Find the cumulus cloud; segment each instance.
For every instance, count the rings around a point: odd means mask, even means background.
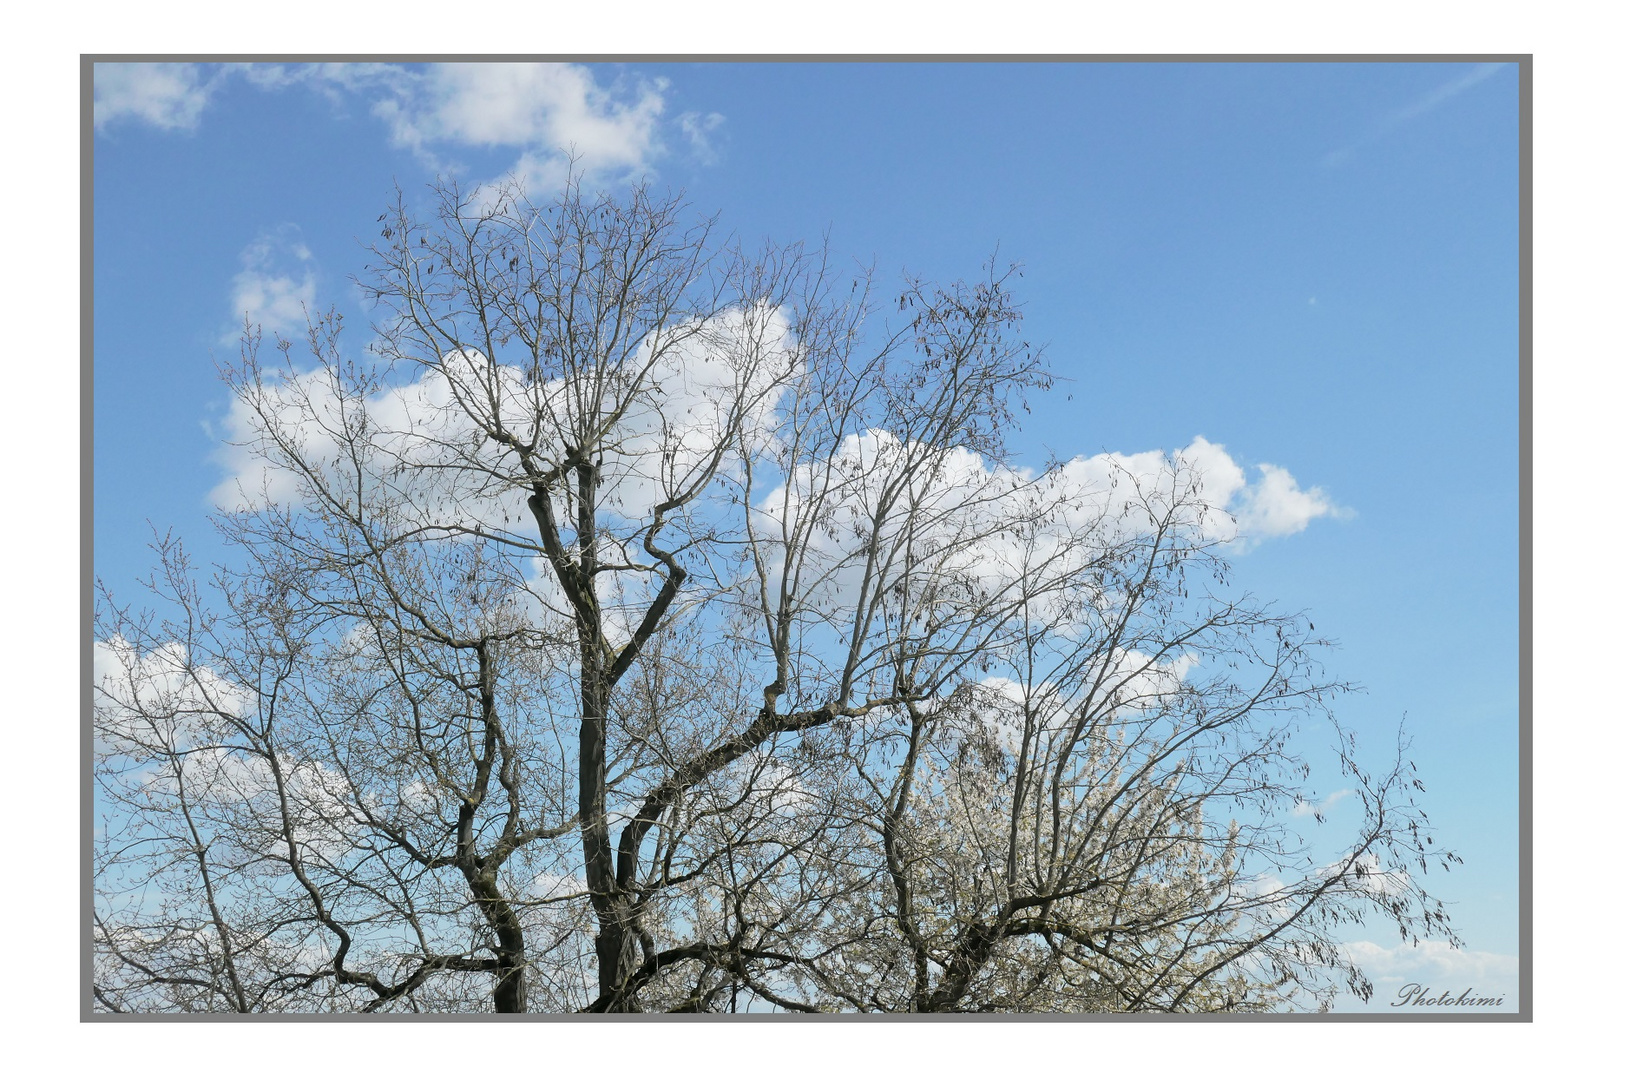
[[[414,152],[427,166],[449,174],[464,171],[445,155],[461,147],[515,150],[519,154],[508,172],[525,190],[540,191],[560,185],[572,168],[588,176],[636,176],[650,171],[667,150],[662,137],[667,81],[629,77],[604,85],[589,68],[573,64],[451,63],[430,65],[421,72],[375,72],[363,81],[379,86],[371,111],[387,123],[393,142]]]
[[[95,127],[99,132],[115,121],[126,120],[142,122],[166,130],[193,131],[219,80],[204,77],[199,65],[184,63],[99,63],[94,65],[93,114]]]
[[[830,461],[803,461],[759,505],[762,536],[778,536],[800,517],[819,512],[824,527],[809,532],[800,558],[806,594],[817,609],[840,611],[856,596],[869,565],[870,521],[882,521],[881,551],[895,550],[908,521],[919,568],[927,551],[941,580],[962,582],[962,593],[944,593],[944,604],[970,606],[972,596],[987,600],[1034,578],[1041,568],[1060,576],[1100,556],[1105,548],[1149,534],[1158,524],[1192,543],[1251,547],[1265,539],[1300,532],[1315,518],[1339,513],[1320,489],[1302,490],[1288,471],[1273,465],[1258,466],[1260,479],[1254,484],[1223,446],[1199,437],[1177,452],[1106,453],[1077,457],[1044,474],[986,463],[977,453],[954,448],[923,470],[889,513],[877,518],[881,495],[920,454],[912,445],[881,429],[846,436]],[[1026,603],[1032,618],[1055,629],[1072,621],[1064,608],[1077,601],[1074,589]]]
[[[1302,490],[1293,476],[1285,468],[1270,464],[1257,465],[1260,476],[1256,483],[1242,488],[1234,498],[1232,505],[1242,536],[1250,540],[1292,535],[1303,530],[1316,518],[1332,516],[1347,516],[1350,512],[1334,505],[1319,487]]]
[[[468,63],[431,65],[422,77],[402,84],[394,94],[375,104],[375,112],[387,120],[396,143],[418,150],[439,142],[489,147],[523,147],[534,153],[574,150],[589,169],[634,169],[643,166],[660,147],[656,125],[663,112],[666,81],[635,80],[623,87],[602,87],[587,68],[569,64]]]
[[[263,749],[246,745],[236,731],[237,723],[253,716],[261,701],[256,693],[198,662],[181,642],[168,642],[145,652],[121,636],[93,642],[93,711],[97,753],[125,756],[145,766],[125,774],[125,783],[159,797],[177,797],[183,790],[190,801],[236,806],[274,793],[278,787]],[[356,818],[349,808],[360,800],[377,807],[378,798],[356,792],[341,772],[315,761],[279,754],[297,834],[308,850],[325,858],[335,858],[353,842],[349,832]],[[277,840],[269,835],[261,839],[275,848]]]
[[[1259,478],[1251,483],[1244,468],[1222,445],[1197,435],[1187,446],[1169,454],[1156,450],[1131,454],[1111,453],[1075,458],[1062,467],[1061,480],[1086,492],[1099,492],[1109,509],[1120,514],[1137,493],[1148,493],[1183,485],[1194,506],[1193,528],[1208,538],[1249,546],[1265,539],[1287,536],[1303,531],[1315,518],[1346,516],[1349,512],[1335,505],[1318,486],[1304,490],[1288,470],[1270,463],[1255,466]]]
[[[493,361],[472,350],[449,354],[410,382],[365,391],[342,385],[333,371],[321,368],[262,384],[257,401],[234,400],[220,426],[224,441],[216,455],[227,474],[212,494],[219,507],[231,511],[299,502],[303,483],[322,482],[347,499],[390,508],[397,526],[439,536],[469,528],[536,541],[525,505],[525,482],[505,478],[520,467],[487,439],[461,402],[491,400],[509,430],[556,444],[572,430],[570,418],[588,406],[562,378],[533,381],[523,367]],[[714,449],[737,422],[750,431],[767,430],[776,404],[773,380],[794,362],[786,318],[774,308],[756,307],[667,332],[682,339],[659,350],[649,341],[628,361],[629,372],[612,378],[633,387],[600,465],[605,522],[624,521],[620,534],[603,540],[606,562],[625,566],[598,579],[609,635],[615,643],[629,638],[649,603],[652,588],[637,523],[647,521],[652,507],[689,487],[711,467]],[[550,570],[538,558],[530,561],[526,590],[511,597],[513,613],[538,625],[551,625],[569,610]],[[317,471],[309,478],[261,454],[268,419],[298,445]],[[339,431],[358,431],[357,459],[340,453]],[[359,468],[355,474],[338,469],[342,459]]]
[[[1302,490],[1294,476],[1282,466],[1265,463],[1254,466],[1259,478],[1248,483],[1246,470],[1228,454],[1225,447],[1198,436],[1174,457],[1195,469],[1200,479],[1202,498],[1217,511],[1232,519],[1232,525],[1213,517],[1209,524],[1215,534],[1248,547],[1266,539],[1288,536],[1303,531],[1314,520],[1323,517],[1345,518],[1351,516],[1351,511],[1336,505],[1319,486]]]
[[[223,343],[235,342],[242,332],[244,320],[268,333],[290,334],[305,331],[308,312],[314,309],[316,300],[315,262],[310,249],[301,241],[299,230],[291,225],[264,233],[244,249],[240,257],[242,269],[234,278],[231,305],[235,326],[223,335]]]
[[[223,678],[208,668],[193,664],[184,645],[173,642],[144,653],[120,636],[93,645],[93,707],[99,751],[120,752],[134,743],[150,742],[157,736],[182,748],[203,737],[223,717],[243,717],[254,708],[256,699],[250,691]]]
[[[509,430],[530,435],[542,419],[571,416],[585,407],[575,388],[560,378],[533,382],[523,367],[494,361],[474,350],[448,354],[413,380],[356,398],[339,385],[330,370],[320,368],[265,387],[261,405],[283,431],[294,434],[315,462],[332,458],[349,409],[367,414],[365,451],[375,470],[368,494],[385,493],[425,520],[458,520],[498,531],[514,520],[514,484],[494,482],[490,471],[457,468],[481,460],[483,437],[463,402],[492,400]],[[605,506],[639,521],[656,502],[687,486],[708,465],[713,448],[733,423],[732,409],[750,401],[740,422],[750,430],[767,428],[777,401],[768,391],[776,372],[785,372],[792,362],[788,323],[780,311],[761,308],[728,312],[704,324],[667,331],[679,341],[659,350],[649,339],[626,366],[623,376],[633,396],[620,411],[616,438],[600,467]],[[238,400],[226,419],[227,446],[219,459],[230,473],[213,495],[225,509],[245,509],[294,497],[294,476],[251,451],[266,422],[248,403]]]
[[[122,116],[164,128],[193,130],[212,92],[227,79],[240,79],[265,92],[301,87],[325,96],[337,109],[359,104],[384,122],[392,143],[412,151],[429,169],[455,174],[465,171],[451,156],[461,148],[514,151],[516,156],[508,171],[525,186],[540,189],[560,183],[572,161],[581,174],[610,177],[634,176],[651,171],[668,150],[665,134],[677,133],[699,161],[714,161],[710,138],[725,121],[720,113],[689,112],[667,119],[667,80],[627,75],[603,83],[588,66],[566,63],[490,63],[407,65],[374,63],[272,64],[97,64],[95,111],[98,128]]]
[[[880,427],[848,433],[813,455],[784,444],[783,398],[799,372],[799,350],[784,313],[763,305],[734,311],[682,331],[683,341],[661,350],[648,341],[606,384],[628,394],[599,463],[605,518],[615,535],[605,540],[609,571],[600,581],[612,641],[627,640],[649,605],[654,580],[641,540],[652,509],[708,474],[721,439],[736,425],[757,457],[749,516],[770,595],[784,573],[798,576],[801,621],[838,628],[868,588],[896,595],[933,634],[966,632],[1024,598],[1025,619],[1059,634],[1088,633],[1131,585],[1100,564],[1109,548],[1142,543],[1158,524],[1179,545],[1248,544],[1297,532],[1337,509],[1318,487],[1304,490],[1285,468],[1262,464],[1254,484],[1223,445],[1198,437],[1179,451],[1081,456],[1042,473],[990,462],[964,447],[929,451]],[[465,406],[495,409],[505,429],[526,442],[557,446],[591,404],[560,377],[534,379],[525,368],[470,351],[450,353],[406,383],[353,387],[325,368],[258,385],[256,401],[237,400],[226,417],[219,459],[228,473],[213,494],[221,508],[238,511],[301,500],[301,485],[322,481],[350,502],[389,507],[393,527],[446,538],[473,529],[535,543],[513,452],[491,442]],[[1153,710],[1181,687],[1192,660],[1126,652],[1103,674],[1117,710]],[[745,538],[735,494],[723,485],[688,505],[670,529]],[[566,609],[541,561],[534,561],[512,613],[545,626]],[[262,455],[268,421],[319,471],[304,475]],[[757,573],[724,568],[718,586],[757,590]],[[286,273],[276,291],[292,316],[295,279]],[[341,453],[337,432],[357,432],[359,454]],[[321,471],[342,459],[349,468],[326,479]],[[728,456],[719,464],[727,480],[735,467]]]

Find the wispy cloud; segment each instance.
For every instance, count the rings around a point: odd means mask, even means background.
[[[1342,946],[1349,957],[1360,966],[1375,985],[1376,992],[1370,1007],[1403,1010],[1405,999],[1400,993],[1405,987],[1414,986],[1434,994],[1447,991],[1451,996],[1470,989],[1485,997],[1502,997],[1504,1010],[1514,1011],[1520,1006],[1517,994],[1519,969],[1517,956],[1485,951],[1455,948],[1443,941],[1422,941],[1417,944],[1404,943],[1389,947],[1369,941],[1355,941]]]
[[[1343,789],[1334,792],[1316,804],[1300,801],[1294,807],[1292,812],[1295,817],[1314,816],[1318,821],[1323,821],[1325,815],[1339,802],[1344,798],[1354,794],[1353,789]]]
[[[223,343],[237,342],[246,322],[268,333],[290,334],[305,330],[308,312],[313,310],[316,298],[315,260],[295,226],[286,225],[263,233],[241,253],[242,270],[233,278],[232,315],[235,325],[222,336]]]
[[[717,155],[712,144],[712,133],[723,124],[725,118],[721,113],[713,112],[703,115],[694,111],[689,111],[679,116],[679,125],[682,132],[690,143],[693,151],[699,160],[706,164],[717,163]]]
[[[1326,154],[1320,163],[1327,168],[1337,167],[1353,159],[1361,148],[1374,142],[1398,127],[1431,112],[1495,74],[1507,65],[1500,63],[1485,63],[1473,66],[1470,70],[1426,93],[1413,101],[1381,118],[1369,134],[1355,142]]]
[[[1382,121],[1382,130],[1389,130],[1397,125],[1432,111],[1451,99],[1485,80],[1507,65],[1500,63],[1486,63],[1475,66],[1471,71],[1435,89],[1400,109]]]

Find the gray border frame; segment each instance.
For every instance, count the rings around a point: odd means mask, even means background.
[[[552,54],[268,54],[257,53],[183,54],[98,53],[80,55],[80,564],[80,802],[81,1022],[664,1022],[1024,1022],[1291,1023],[1314,1022],[1404,1023],[1427,1022],[1533,1023],[1533,213],[1533,53],[1273,54],[758,54],[564,53]],[[1509,63],[1517,65],[1519,84],[1518,184],[1518,436],[1519,648],[1518,671],[1518,851],[1519,1009],[1516,1013],[1426,1012],[1399,1013],[1145,1014],[732,1014],[720,1016],[541,1014],[508,1017],[495,1014],[118,1014],[93,1012],[94,818],[92,688],[94,656],[94,64],[114,62],[340,62],[344,61],[399,63],[454,62],[699,63]]]

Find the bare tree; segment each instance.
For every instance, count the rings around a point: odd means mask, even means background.
[[[313,321],[304,366],[287,340],[268,358],[253,326],[232,369],[237,481],[218,520],[242,564],[217,573],[213,616],[178,545],[161,540],[154,588],[174,618],[160,624],[105,597],[99,609],[97,1002],[109,1010],[1201,1010],[1250,1010],[1328,1002],[1338,985],[1369,991],[1337,944],[1341,923],[1382,913],[1408,934],[1453,934],[1419,881],[1429,847],[1407,762],[1370,776],[1328,708],[1345,687],[1321,675],[1311,623],[1228,592],[1225,553],[1234,532],[1194,461],[1078,458],[1032,473],[1009,463],[1003,438],[1025,393],[1051,385],[1000,271],[951,287],[912,281],[880,312],[867,274],[838,275],[816,251],[722,247],[673,200],[589,194],[575,182],[542,207],[515,191],[440,187],[424,221],[400,198],[382,219],[365,286],[383,314],[365,358],[342,353],[337,315]],[[1307,717],[1326,720],[1366,821],[1337,857],[1316,857],[1290,815],[1310,799],[1297,731]]]

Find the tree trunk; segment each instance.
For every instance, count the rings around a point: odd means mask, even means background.
[[[513,907],[505,900],[493,878],[482,873],[466,873],[479,908],[498,938],[496,982],[493,993],[495,1011],[501,1013],[523,1013],[527,1011],[525,972],[525,944],[524,931]]]

